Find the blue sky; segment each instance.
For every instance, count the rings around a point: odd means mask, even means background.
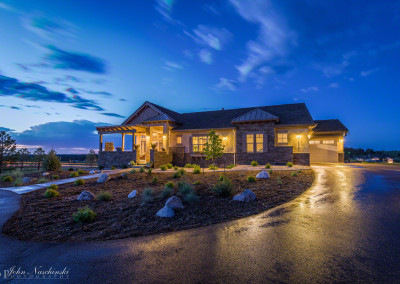
[[[0,128],[9,131],[19,144],[34,147],[56,148],[59,153],[85,153],[92,148],[97,150],[98,140],[94,131],[96,125],[119,124],[146,100],[180,112],[303,102],[307,104],[314,119],[340,118],[351,131],[346,141],[347,146],[390,150],[400,148],[400,100],[398,79],[400,75],[400,1],[261,1],[257,0],[195,1],[171,0],[137,1],[10,1],[0,0],[0,98]],[[109,137],[118,144],[119,137]]]

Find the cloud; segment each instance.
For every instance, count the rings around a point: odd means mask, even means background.
[[[71,87],[69,88],[67,88],[66,91],[71,93],[74,94],[79,94],[79,92],[73,88]]]
[[[220,81],[215,85],[211,88],[217,92],[226,91],[234,91],[237,89],[236,82],[235,80],[230,80],[226,78],[220,78]]]
[[[4,127],[0,127],[0,131],[11,132],[15,130],[13,129],[12,129]]]
[[[39,84],[31,83],[25,83],[13,78],[0,75],[0,96],[12,96],[28,100],[37,101],[41,101],[62,103],[66,103],[70,104],[74,107],[84,109],[88,109],[101,111],[104,109],[98,105],[95,101],[85,99],[77,95],[70,97],[60,92],[52,91],[43,86]]]
[[[32,108],[40,108],[38,109],[42,108],[40,106],[32,105],[22,105],[22,104],[20,105],[25,107]]]
[[[20,108],[15,106],[0,105],[0,107],[3,107],[12,109],[16,110],[20,110]]]
[[[162,67],[166,70],[172,71],[179,70],[181,70],[185,68],[181,65],[177,63],[169,61],[165,61],[165,66]]]
[[[366,70],[361,72],[360,75],[364,77],[368,76],[380,70],[378,69],[380,68],[374,68],[376,69],[372,69]]]
[[[25,15],[22,19],[23,26],[28,30],[36,34],[45,39],[53,39],[56,37],[70,37],[75,35],[75,27],[71,24],[63,20],[59,19],[52,18],[42,13],[37,13],[32,15]]]
[[[125,118],[126,117],[115,113],[100,113],[103,115],[113,117]]]
[[[311,86],[311,87],[301,89],[301,92],[307,93],[308,92],[314,92],[319,91],[319,88],[315,86]]]
[[[22,70],[26,72],[29,72],[33,70],[26,65],[18,63],[15,64]]]
[[[243,62],[243,63],[236,67],[240,74],[239,79],[243,82],[250,73],[256,68],[277,58],[283,57],[287,55],[292,47],[296,45],[296,34],[288,28],[287,28],[285,23],[272,8],[270,1],[260,0],[248,0],[244,1],[238,0],[230,0],[230,2],[241,17],[247,21],[259,25],[259,33],[256,40],[252,40],[247,43],[247,48],[248,52],[247,57]]]
[[[3,2],[0,2],[0,9],[6,10],[12,12],[16,12],[16,10],[11,6]]]
[[[106,97],[111,97],[114,96],[110,93],[105,91],[93,91],[80,88],[79,90],[88,94],[99,95]]]
[[[83,151],[77,151],[76,148],[91,149],[97,149],[98,145],[98,135],[94,134],[97,125],[109,125],[104,123],[97,123],[86,120],[75,120],[71,122],[64,121],[54,122],[50,122],[30,127],[30,129],[17,133],[11,133],[12,137],[16,140],[18,144],[22,144],[27,146],[27,148],[37,148],[38,146],[46,148],[47,150],[53,147],[57,150],[62,148],[64,153],[68,153],[73,152],[78,153]]]
[[[72,82],[77,83],[81,83],[85,82],[84,80],[71,75],[67,75],[63,77],[58,77],[54,79],[55,83]]]
[[[212,53],[207,49],[203,49],[199,51],[198,55],[201,61],[207,64],[212,64],[213,62]]]
[[[156,0],[155,10],[159,13],[165,21],[171,24],[181,24],[181,23],[173,18],[172,17],[173,8],[175,1],[176,0]]]
[[[106,63],[100,58],[85,54],[79,53],[75,53],[62,50],[54,46],[50,45],[46,47],[49,51],[44,60],[52,67],[56,69],[73,70],[82,71],[99,74],[103,74],[107,72]]]
[[[337,83],[332,83],[328,86],[331,88],[338,88],[339,86],[339,84]]]
[[[192,38],[198,45],[209,47],[215,50],[222,50],[224,45],[232,38],[232,33],[227,30],[228,29],[222,28],[218,28],[210,27],[203,25],[198,25],[196,29],[194,29],[192,33],[185,31],[185,34]]]

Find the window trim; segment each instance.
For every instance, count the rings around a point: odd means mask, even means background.
[[[194,153],[201,153],[204,151],[200,151],[200,147],[199,146],[199,151],[194,152],[194,146],[196,145],[200,146],[198,145],[205,145],[206,142],[207,143],[208,139],[208,138],[207,134],[195,134],[197,135],[192,135],[191,140],[191,152]],[[197,137],[195,138],[203,137],[207,138],[205,140],[207,141],[203,144],[194,144],[194,138]]]
[[[281,145],[288,145],[289,139],[289,137],[288,132],[277,132],[276,135],[276,144]],[[286,135],[286,139],[281,139],[282,141],[286,140],[286,142],[278,142],[280,141],[279,136],[280,135]]]
[[[260,132],[253,132],[251,133],[246,133],[245,135],[246,153],[261,153],[265,152],[264,146],[265,144],[265,137],[264,133]],[[257,135],[261,135],[261,139],[262,139],[261,143],[257,143]],[[253,136],[252,139],[253,140],[250,144],[248,141],[248,135],[252,135]],[[261,151],[257,151],[257,144],[261,144],[262,148],[262,150]],[[252,144],[252,151],[249,151],[248,145],[249,145]]]
[[[182,135],[177,135],[176,138],[176,143],[177,145],[181,145],[182,143]],[[180,139],[180,143],[179,141]]]

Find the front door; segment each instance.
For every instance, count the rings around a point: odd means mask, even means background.
[[[145,155],[146,151],[146,141],[141,141],[140,146],[140,153],[141,157],[143,155]]]

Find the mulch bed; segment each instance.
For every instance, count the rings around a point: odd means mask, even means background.
[[[196,175],[187,173],[179,179],[173,179],[171,173],[154,173],[150,175],[143,173],[128,174],[124,177],[116,176],[104,184],[97,184],[96,180],[89,180],[86,184],[79,186],[71,184],[66,184],[59,187],[60,196],[49,199],[43,198],[44,189],[22,195],[20,208],[3,228],[3,233],[11,237],[23,240],[46,242],[80,241],[99,241],[116,239],[182,230],[236,219],[259,213],[293,199],[302,193],[311,186],[314,180],[314,173],[310,170],[306,170],[296,176],[291,176],[291,172],[273,172],[270,179],[258,180],[252,183],[245,181],[248,175],[256,175],[258,171],[227,172],[226,176],[230,178],[238,194],[248,187],[256,193],[257,200],[249,203],[232,201],[232,197],[217,197],[211,189],[218,179],[221,173],[209,173]],[[192,183],[200,180],[200,185],[193,186],[200,200],[196,203],[184,203],[185,209],[177,212],[173,218],[160,218],[155,215],[158,210],[164,206],[165,200],[161,200],[158,196],[167,181],[175,182],[175,193],[177,192],[176,183],[183,180]],[[73,222],[72,214],[85,205],[89,206],[98,215],[92,223],[82,224]],[[113,196],[112,201],[77,201],[76,197],[85,189],[97,194],[105,190],[111,192]],[[157,191],[153,202],[142,204],[140,194],[146,187],[151,187]],[[135,188],[138,192],[137,197],[128,200],[127,195]],[[156,185],[152,184],[152,180],[155,176],[159,179]],[[282,180],[282,185],[278,185],[277,180],[278,175]]]

